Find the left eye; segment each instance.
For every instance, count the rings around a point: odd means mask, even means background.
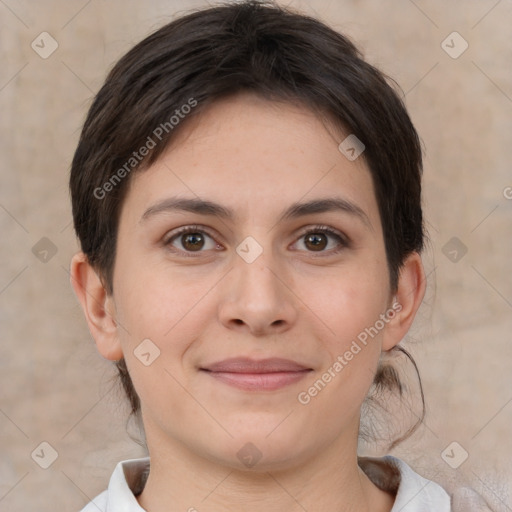
[[[308,231],[302,235],[297,243],[302,242],[303,248],[304,246],[308,252],[321,252],[338,248],[338,250],[348,245],[345,240],[337,233],[329,229],[323,228]]]

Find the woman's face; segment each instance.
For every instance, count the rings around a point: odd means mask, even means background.
[[[285,468],[335,444],[357,440],[360,406],[372,382],[383,345],[399,342],[385,338],[394,310],[383,237],[371,176],[361,156],[350,162],[337,147],[346,136],[333,135],[313,113],[287,104],[270,103],[249,94],[215,103],[183,131],[157,163],[133,177],[121,212],[113,286],[113,311],[118,324],[117,340],[139,395],[149,448],[176,447],[233,467]],[[289,363],[266,361],[276,357]]]

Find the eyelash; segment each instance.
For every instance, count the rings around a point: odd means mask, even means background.
[[[327,226],[323,225],[318,225],[307,229],[298,236],[298,240],[310,234],[315,234],[322,233],[337,240],[339,247],[334,249],[318,251],[319,255],[318,256],[314,256],[315,251],[308,251],[315,257],[320,257],[326,253],[329,255],[337,254],[351,245],[347,237]],[[184,234],[191,233],[203,233],[207,235],[213,240],[215,241],[214,236],[205,227],[198,225],[192,225],[183,227],[172,233],[164,240],[164,246],[168,248],[173,252],[179,253],[188,257],[197,257],[205,251],[185,251],[172,247],[172,242]]]

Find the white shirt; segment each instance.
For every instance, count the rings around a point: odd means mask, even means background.
[[[361,458],[359,464],[368,476],[378,487],[396,494],[394,505],[391,512],[451,512],[451,499],[447,492],[438,484],[422,477],[411,469],[404,461],[392,456],[387,456],[380,458]],[[111,477],[108,488],[85,507],[81,512],[146,512],[139,504],[135,496],[142,492],[149,470],[149,457],[129,460],[118,463]],[[465,508],[464,512],[489,509]],[[465,501],[465,505],[471,505],[471,501]]]

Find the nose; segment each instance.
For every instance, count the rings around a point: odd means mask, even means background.
[[[283,273],[279,271],[275,264],[269,265],[270,261],[262,254],[255,262],[248,263],[238,256],[233,269],[223,282],[222,297],[218,312],[220,321],[227,328],[241,332],[249,333],[255,336],[261,336],[281,333],[289,329],[295,322],[298,314],[295,297]]]

